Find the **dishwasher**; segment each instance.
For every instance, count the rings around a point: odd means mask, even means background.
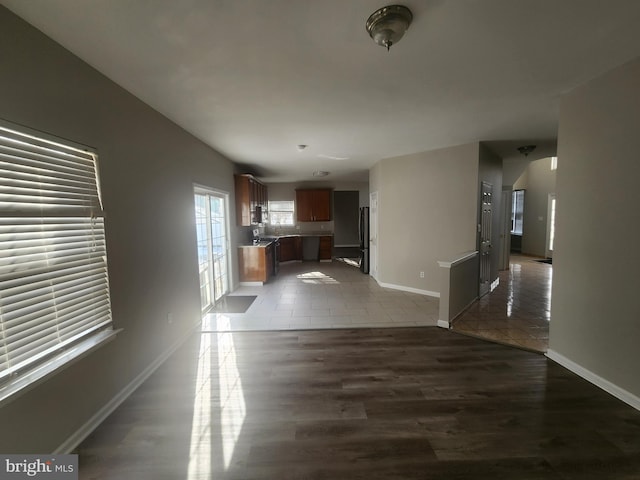
[[[302,257],[303,261],[318,261],[319,257],[320,236],[309,236],[302,238]]]

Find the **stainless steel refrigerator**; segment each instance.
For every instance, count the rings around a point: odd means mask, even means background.
[[[359,235],[360,243],[360,270],[364,273],[369,274],[369,240],[370,236],[369,227],[369,207],[361,207],[360,210]]]

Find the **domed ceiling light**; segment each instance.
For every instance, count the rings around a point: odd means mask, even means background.
[[[519,147],[517,149],[520,153],[526,157],[527,156],[536,149],[536,145],[527,145]]]
[[[366,27],[367,31],[371,37],[378,45],[386,47],[388,50],[401,39],[411,23],[413,18],[412,12],[406,7],[401,5],[390,5],[379,9],[370,15],[366,23]]]

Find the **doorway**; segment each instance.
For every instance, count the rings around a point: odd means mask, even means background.
[[[370,269],[370,275],[376,279],[378,274],[377,268],[378,262],[377,258],[378,256],[377,250],[378,245],[378,192],[370,192],[370,223],[369,227],[370,231],[369,233],[370,237],[369,241]]]
[[[546,242],[546,248],[545,255],[547,259],[551,259],[553,256],[553,249],[555,233],[555,223],[556,201],[556,197],[555,193],[553,193],[548,195],[548,206],[547,219]]]
[[[220,192],[199,187],[194,187],[197,244],[201,305],[203,313],[208,310],[229,291],[229,256],[228,193]]]
[[[511,237],[511,227],[512,223],[511,219],[512,215],[512,192],[511,187],[505,187],[502,192],[500,232],[500,251],[499,270],[508,270],[510,263]]]

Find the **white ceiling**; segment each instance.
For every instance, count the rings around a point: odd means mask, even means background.
[[[332,179],[368,180],[368,169],[380,159],[484,140],[505,158],[517,157],[516,146],[531,143],[540,145],[530,159],[554,153],[558,122],[558,101],[563,92],[640,55],[640,0],[404,0],[414,15],[414,22],[404,38],[388,52],[370,39],[364,26],[367,17],[386,2],[378,0],[4,0],[0,2],[167,117],[232,160],[253,169],[267,181],[309,180],[314,170],[330,170]],[[309,147],[301,152],[295,146],[306,143]]]

